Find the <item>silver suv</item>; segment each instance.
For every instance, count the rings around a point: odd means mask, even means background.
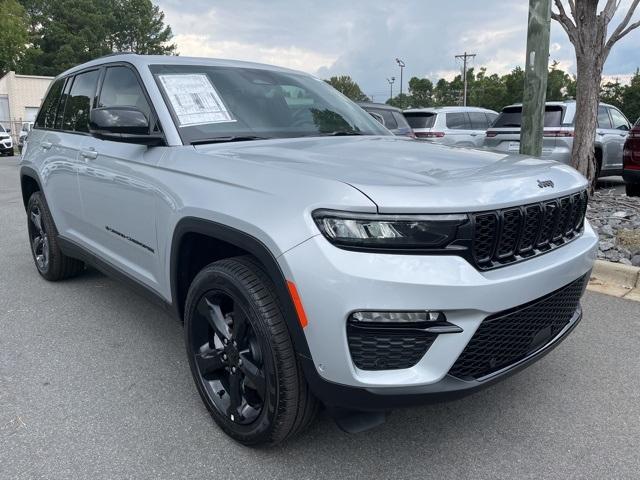
[[[631,126],[629,122],[622,112],[615,107],[601,102],[598,109],[598,121],[594,148],[595,148],[598,176],[618,175],[622,174],[623,160],[623,147]],[[545,103],[544,133],[542,157],[552,159],[567,164],[571,164],[571,154],[573,146],[574,126],[576,107],[575,101]],[[520,131],[522,116],[522,104],[516,104],[504,108],[492,127],[487,131],[484,146],[493,149],[504,152],[518,152],[520,144]]]
[[[410,109],[403,112],[414,133],[417,138],[449,146],[472,147],[481,147],[484,141],[485,132],[498,116],[497,112],[483,108],[473,107],[436,107],[432,108]]]
[[[79,274],[90,264],[157,300],[184,322],[186,351],[197,390],[220,428],[244,444],[277,443],[307,426],[323,403],[343,428],[353,431],[375,424],[392,407],[459,397],[494,383],[539,359],[564,339],[582,317],[579,302],[595,257],[597,237],[585,219],[587,181],[571,168],[549,161],[430,145],[392,135],[372,117],[322,81],[304,73],[252,63],[179,57],[120,55],[98,59],[66,71],[53,81],[23,150],[20,175],[31,249],[37,270],[46,280],[59,281]]]

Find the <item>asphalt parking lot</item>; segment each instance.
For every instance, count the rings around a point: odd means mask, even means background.
[[[247,449],[228,439],[213,423],[196,393],[184,353],[181,324],[154,305],[92,269],[72,281],[53,284],[40,279],[33,264],[26,239],[26,221],[18,186],[17,159],[0,158],[0,479],[241,478],[326,478],[471,478],[475,479],[516,478],[640,478],[640,303],[589,293],[584,300],[585,319],[563,344],[535,365],[502,383],[463,400],[394,412],[383,427],[356,436],[344,434],[324,414],[306,433],[275,449]]]

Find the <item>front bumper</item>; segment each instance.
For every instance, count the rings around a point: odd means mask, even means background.
[[[4,141],[6,142],[0,142],[0,153],[8,153],[13,151],[13,146],[12,142],[8,142]]]
[[[336,248],[319,234],[284,254],[279,260],[289,279],[295,282],[309,321],[304,331],[312,359],[303,359],[306,363],[305,371],[315,394],[331,405],[332,392],[338,392],[337,398],[346,398],[342,389],[354,390],[354,398],[380,396],[379,400],[367,401],[367,405],[395,404],[394,396],[408,397],[398,402],[412,402],[411,398],[447,396],[452,392],[463,394],[477,389],[521,368],[520,364],[514,365],[498,376],[468,383],[448,376],[449,371],[486,317],[532,301],[561,288],[589,272],[595,259],[598,238],[586,222],[584,233],[570,243],[548,253],[521,263],[481,273],[463,259],[455,256],[398,255],[351,252]],[[350,354],[346,329],[347,317],[355,310],[432,310],[444,312],[449,322],[462,327],[463,332],[438,336],[424,356],[411,368],[392,370],[361,370],[355,366]],[[525,364],[540,356],[537,352]],[[577,319],[570,324],[572,329]]]

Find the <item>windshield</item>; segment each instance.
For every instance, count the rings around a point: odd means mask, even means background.
[[[6,132],[4,126],[0,124],[0,133],[4,133]]]
[[[510,107],[504,108],[492,126],[495,128],[515,127],[520,128],[522,121],[522,106]],[[563,110],[562,106],[550,105],[545,106],[544,123],[544,127],[560,127],[562,124]]]
[[[436,113],[420,112],[404,112],[404,115],[412,129],[432,128],[435,122],[436,117]]]
[[[214,66],[165,65],[151,65],[150,69],[171,111],[184,143],[201,143],[220,141],[248,140],[258,138],[284,138],[337,135],[390,135],[376,120],[324,82],[308,75],[262,69]]]

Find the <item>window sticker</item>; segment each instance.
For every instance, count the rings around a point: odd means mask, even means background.
[[[180,126],[188,126],[200,124],[231,122],[236,122],[228,110],[206,74],[165,74],[158,76],[178,119]]]

